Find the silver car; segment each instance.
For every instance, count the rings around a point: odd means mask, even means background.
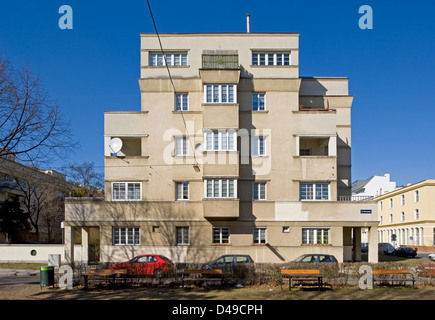
[[[435,253],[432,253],[428,255],[428,257],[431,261],[435,261]]]

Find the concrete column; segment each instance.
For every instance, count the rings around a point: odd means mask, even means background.
[[[376,227],[369,227],[368,232],[368,262],[371,263],[378,263],[378,243],[377,234],[378,228]]]
[[[343,261],[352,261],[353,257],[352,256],[352,228],[350,227],[343,227]]]
[[[64,229],[64,258],[66,262],[70,265],[74,265],[74,236],[73,227],[69,226],[65,226]]]
[[[353,256],[354,261],[359,262],[361,261],[361,228],[359,227],[355,228],[354,229],[354,246],[353,250],[354,254],[354,258]]]
[[[88,257],[88,250],[89,236],[89,232],[88,228],[81,228],[82,247],[82,256],[81,258],[82,264],[87,265],[89,260]]]

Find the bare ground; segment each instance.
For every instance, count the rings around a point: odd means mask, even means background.
[[[250,286],[242,288],[231,287],[225,288],[203,288],[193,287],[189,288],[171,287],[160,288],[145,286],[130,286],[118,288],[114,291],[109,287],[90,287],[88,291],[84,290],[82,286],[77,286],[72,289],[61,289],[57,287],[41,287],[37,284],[29,285],[14,285],[0,286],[0,300],[231,300],[235,301],[240,300],[378,300],[435,300],[435,290],[434,286],[421,287],[414,289],[410,287],[392,287],[376,288],[372,290],[362,290],[357,287],[335,288],[326,288],[320,291],[312,289],[302,289],[296,288],[289,292],[288,288],[282,289],[278,286]]]

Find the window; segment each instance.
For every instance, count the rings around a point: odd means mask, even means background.
[[[330,229],[328,228],[302,228],[302,244],[329,244],[329,235]]]
[[[253,200],[266,200],[266,183],[254,183],[253,186]]]
[[[258,227],[253,229],[253,243],[256,244],[265,244],[266,242],[266,232],[267,228],[265,227]]]
[[[403,212],[401,212],[401,220],[402,222],[405,221],[405,213]]]
[[[300,199],[303,200],[329,200],[329,184],[327,183],[301,183],[300,186]]]
[[[405,205],[405,195],[402,194],[401,197],[401,204],[402,206]]]
[[[419,209],[415,209],[414,213],[415,219],[416,220],[418,220],[420,217],[419,213]]]
[[[393,221],[393,214],[390,214],[389,217],[389,222],[392,223]]]
[[[265,140],[267,140],[263,137],[253,137],[252,140],[252,155],[255,156],[262,156],[266,155],[266,149]]]
[[[257,66],[255,65],[268,66],[290,65],[290,53],[288,52],[271,52],[267,53],[259,52],[256,52],[252,53],[252,65]]]
[[[391,197],[389,200],[389,208],[393,208],[393,200]]]
[[[416,190],[414,193],[414,200],[415,202],[419,202],[419,190]]]
[[[189,245],[189,227],[176,227],[176,245]]]
[[[176,200],[189,200],[189,183],[187,182],[178,182],[180,183],[176,183]]]
[[[134,201],[141,200],[141,183],[137,182],[116,182],[112,183],[112,200],[117,201]]]
[[[237,180],[233,179],[209,179],[205,181],[205,198],[236,198],[237,192]]]
[[[175,137],[175,156],[186,156],[189,154],[188,145],[188,138],[186,137]]]
[[[383,201],[380,201],[380,209],[382,212],[383,208]]]
[[[265,109],[265,94],[263,93],[254,93],[252,97],[252,110],[255,111],[264,111]]]
[[[188,111],[188,94],[186,93],[182,93],[184,94],[176,94],[175,97],[175,111]]]
[[[237,135],[236,131],[231,130],[229,131],[207,131],[204,133],[205,149],[207,151],[236,151],[236,147]]]
[[[229,228],[225,227],[214,227],[213,230],[213,244],[228,244],[230,243],[229,239],[230,233]]]
[[[232,84],[216,84],[212,85],[205,85],[205,95],[204,99],[205,103],[237,103],[236,91],[237,93],[236,85]]]
[[[167,54],[163,55],[162,53],[150,53],[149,65],[152,66],[166,66],[166,64],[169,66],[187,66],[187,53],[177,53]]]
[[[128,228],[129,227],[125,228],[113,228],[113,245],[139,245],[140,243],[140,230],[138,227],[134,227]]]

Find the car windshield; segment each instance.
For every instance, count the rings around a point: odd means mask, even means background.
[[[317,262],[317,259],[315,255],[303,255],[301,256],[295,260],[298,262]]]
[[[160,255],[158,256],[163,260],[168,261],[172,261],[170,259],[164,256]]]

